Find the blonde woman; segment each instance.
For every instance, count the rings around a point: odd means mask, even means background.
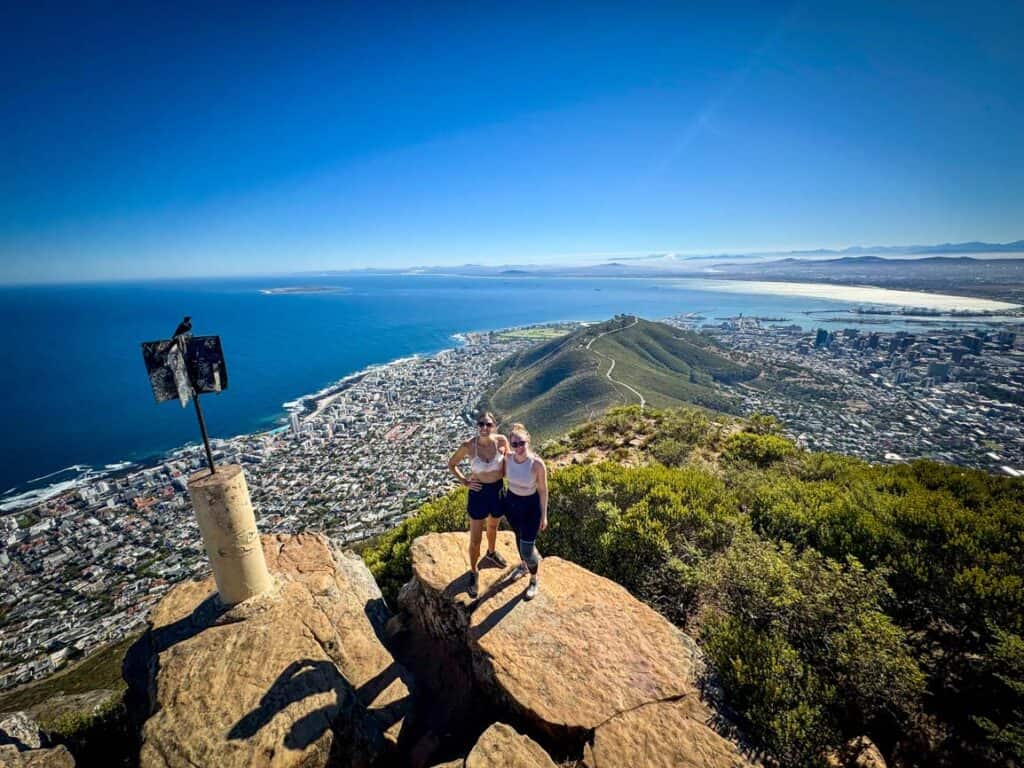
[[[496,420],[488,411],[477,420],[478,434],[463,443],[449,460],[448,468],[469,491],[467,505],[470,527],[470,538],[469,551],[471,578],[468,594],[472,599],[478,596],[479,583],[478,562],[488,561],[503,569],[507,564],[503,557],[495,550],[498,526],[504,513],[503,503],[504,489],[503,475],[505,456],[509,451],[508,440],[496,432]],[[488,546],[487,554],[481,560],[480,551],[483,531],[486,526]],[[464,475],[458,465],[466,458],[470,458],[470,475]]]
[[[535,545],[538,533],[547,528],[548,490],[546,466],[541,458],[533,454],[530,448],[530,435],[522,424],[517,423],[512,426],[509,436],[509,443],[513,453],[505,460],[505,475],[508,482],[508,491],[505,499],[506,515],[516,534],[519,551],[522,561],[509,578],[517,579],[530,572],[530,580],[523,599],[532,600],[537,594],[540,557]]]

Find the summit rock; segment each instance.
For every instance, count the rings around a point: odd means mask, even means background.
[[[125,669],[134,695],[150,715],[143,725],[140,764],[143,768],[193,768],[197,765],[236,766],[367,766],[379,763],[395,751],[410,701],[407,673],[378,639],[389,614],[373,578],[358,557],[339,551],[322,535],[263,536],[267,566],[275,580],[275,590],[227,609],[219,604],[212,577],[178,584],[153,610],[150,629],[131,651]]]
[[[471,658],[476,681],[500,710],[550,751],[570,755],[583,753],[590,767],[686,765],[716,767],[753,765],[735,744],[714,730],[715,713],[700,697],[700,681],[704,668],[700,650],[691,638],[617,584],[556,556],[542,560],[539,595],[532,601],[522,600],[526,579],[512,582],[506,577],[512,569],[481,569],[479,599],[468,597],[468,535],[461,533],[427,534],[415,540],[411,548],[413,577],[399,595],[399,603],[422,630],[438,638],[460,639]],[[517,561],[513,534],[500,532],[498,548],[511,565]]]

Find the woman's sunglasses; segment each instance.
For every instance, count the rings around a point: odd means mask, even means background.
[[[478,421],[477,424],[478,427],[492,427],[495,425],[494,422],[484,421]]]
[[[526,441],[510,441],[510,445],[514,448],[516,448],[521,447],[526,445]]]

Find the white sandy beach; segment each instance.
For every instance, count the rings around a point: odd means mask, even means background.
[[[876,304],[947,311],[1008,311],[1018,309],[1020,305],[1001,301],[970,297],[887,289],[870,286],[848,286],[814,283],[696,279],[684,279],[668,281],[683,287],[731,293],[765,294],[808,297],[851,302],[857,304]]]

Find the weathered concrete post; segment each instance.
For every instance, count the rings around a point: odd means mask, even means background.
[[[267,568],[244,475],[240,466],[233,464],[218,467],[216,472],[202,471],[192,476],[188,483],[188,489],[197,517],[206,550],[212,566],[219,595],[224,604],[233,605],[269,590],[273,584]]]

